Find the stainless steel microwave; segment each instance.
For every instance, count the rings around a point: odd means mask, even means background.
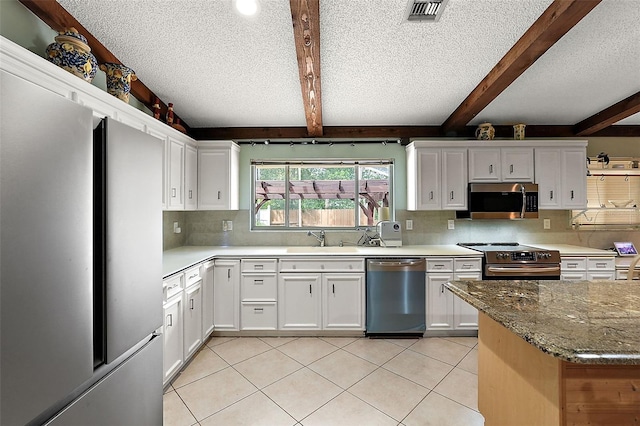
[[[539,217],[538,212],[538,185],[531,183],[477,183],[469,184],[468,193],[468,211],[456,211],[456,218],[485,219],[535,219]]]

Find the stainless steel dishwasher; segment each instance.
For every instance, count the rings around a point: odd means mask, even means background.
[[[372,337],[388,337],[392,335],[402,337],[422,336],[426,328],[425,307],[425,296],[426,260],[417,258],[405,259],[368,259],[366,266],[366,335]]]

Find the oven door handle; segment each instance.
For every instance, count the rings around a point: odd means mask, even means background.
[[[560,272],[560,266],[546,267],[496,267],[488,266],[487,269],[488,272],[517,272],[521,273],[552,272]]]
[[[522,183],[521,187],[522,199],[522,206],[520,214],[520,218],[523,219],[524,219],[526,210],[526,192],[525,187]]]

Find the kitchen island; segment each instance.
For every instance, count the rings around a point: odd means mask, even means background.
[[[488,425],[571,425],[584,424],[597,425],[640,424],[640,284],[624,281],[557,281],[497,280],[493,281],[457,281],[446,283],[447,288],[480,311],[479,326],[478,407]]]

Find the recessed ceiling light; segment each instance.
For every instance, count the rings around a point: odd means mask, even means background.
[[[258,12],[259,8],[258,0],[234,0],[234,4],[237,11],[243,15],[248,16],[253,16]]]

